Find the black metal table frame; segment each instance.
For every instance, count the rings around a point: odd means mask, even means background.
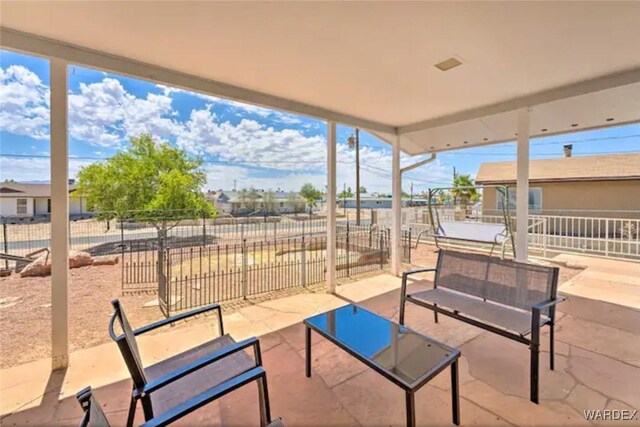
[[[354,357],[404,390],[406,399],[406,418],[408,427],[412,427],[416,426],[414,394],[432,379],[449,366],[451,367],[452,420],[455,425],[459,425],[460,421],[459,388],[458,360],[461,354],[460,350],[451,348],[451,354],[448,358],[443,360],[433,368],[418,379],[412,384],[407,383],[406,381],[390,372],[382,366],[339,341],[310,324],[305,319],[304,324],[306,328],[305,333],[305,371],[306,377],[311,377],[311,331],[312,329],[317,333]],[[388,319],[384,319],[391,323],[395,323]],[[403,328],[410,329],[405,326],[399,325]]]

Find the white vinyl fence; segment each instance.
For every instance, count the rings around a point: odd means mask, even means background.
[[[528,223],[529,240],[531,250],[542,253],[544,257],[549,252],[582,253],[610,257],[632,259],[640,259],[640,213],[634,218],[613,218],[582,216],[550,215],[530,215]],[[403,228],[412,230],[412,235],[417,236],[422,231],[426,231],[425,235],[429,233],[430,225],[428,209],[424,208],[403,208],[402,213],[402,220]],[[499,215],[487,215],[475,214],[468,217],[465,221],[473,221],[495,223],[503,222],[503,217]],[[377,224],[389,227],[391,223],[391,210],[378,210],[376,217]],[[441,221],[455,221],[453,209],[439,209],[439,216]],[[518,229],[514,215],[511,220],[516,234]]]

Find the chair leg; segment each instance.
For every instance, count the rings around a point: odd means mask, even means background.
[[[434,319],[435,323],[438,323],[438,312],[434,310]],[[437,304],[434,303],[434,307],[438,308],[437,307]]]
[[[551,322],[550,325],[550,370],[554,371],[554,322]]]
[[[260,426],[266,427],[271,421],[270,405],[268,393],[268,389],[266,377],[266,373],[263,377],[258,379],[259,404],[260,408]]]
[[[530,348],[531,352],[530,371],[530,400],[534,403],[538,404],[539,402],[538,394],[539,378],[539,344],[535,343],[531,343]]]
[[[403,295],[401,298],[399,314],[399,323],[400,325],[404,325],[405,311],[405,307],[406,301]]]
[[[132,393],[129,409],[126,426],[128,427],[132,427],[133,425],[137,403],[136,399],[134,397]]]
[[[145,418],[145,422],[150,420],[154,417],[152,404],[149,395],[144,396],[146,397],[141,398],[143,410]]]

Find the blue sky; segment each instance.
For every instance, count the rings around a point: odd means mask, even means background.
[[[84,165],[106,158],[127,147],[129,137],[150,131],[157,139],[167,141],[203,158],[208,178],[207,189],[254,187],[258,188],[294,190],[306,182],[325,188],[326,128],[324,121],[174,89],[148,82],[75,66],[69,68],[69,93],[70,172],[72,176]],[[15,179],[20,181],[49,180],[48,60],[0,50],[0,179]],[[531,158],[559,157],[564,143],[573,143],[575,156],[640,151],[640,124],[532,140]],[[450,183],[453,169],[474,176],[481,162],[515,160],[516,151],[514,142],[439,154],[437,161],[406,176],[403,185],[406,192],[414,182],[414,192]],[[361,133],[361,180],[370,192],[390,192],[391,151],[388,145],[366,133]],[[350,127],[338,126],[338,185],[355,187],[354,152],[347,147],[347,138],[353,131]],[[405,162],[416,161],[404,157]]]

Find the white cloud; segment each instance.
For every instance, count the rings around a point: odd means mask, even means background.
[[[94,145],[109,147],[116,147],[129,137],[145,133],[150,133],[163,140],[168,140],[181,131],[181,126],[173,117],[175,112],[172,107],[172,99],[168,96],[149,93],[146,98],[139,98],[127,92],[118,80],[111,78],[105,78],[100,82],[89,84],[80,84],[79,94],[69,94],[69,112],[70,136]]]
[[[46,181],[50,180],[50,159],[35,157],[31,158],[27,157],[21,158],[0,157],[0,181],[7,179],[12,179],[18,181]],[[69,158],[69,177],[74,178],[81,168],[93,162],[94,161]]]
[[[303,121],[294,114],[284,112],[228,99],[220,98],[196,92],[192,92],[182,89],[169,87],[165,85],[158,84],[157,87],[160,88],[165,96],[170,96],[174,93],[185,93],[207,101],[208,103],[218,105],[223,105],[235,110],[238,116],[242,117],[247,114],[251,114],[270,119],[272,121],[284,124],[299,124]]]
[[[27,135],[37,139],[49,139],[49,90],[35,73],[22,66],[12,65],[5,69],[0,68],[0,130],[20,135]]]

